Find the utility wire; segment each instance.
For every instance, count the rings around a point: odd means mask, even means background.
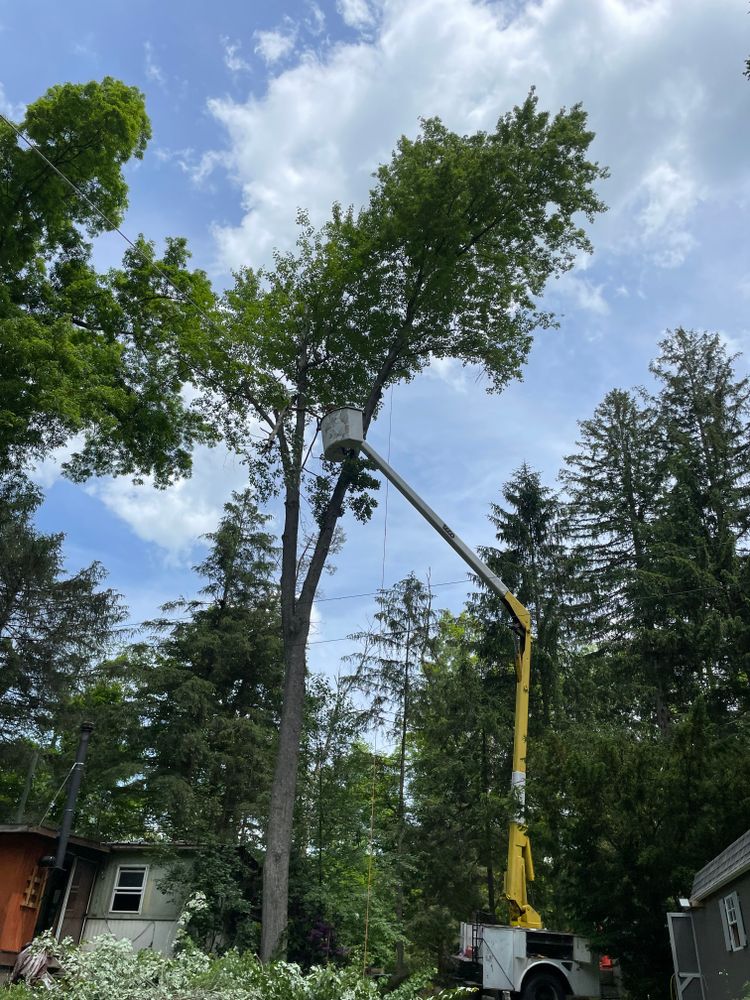
[[[136,243],[118,226],[71,180],[55,165],[35,143],[31,140],[10,120],[0,112],[0,120],[4,121],[25,144],[39,156],[50,169],[73,190],[110,229],[120,235],[137,254],[164,279],[169,286],[185,301],[194,307],[199,314],[211,325],[220,330],[220,327],[194,300],[190,295],[178,286],[156,262],[151,254],[146,252],[143,246]]]
[[[135,242],[89,198],[87,194],[58,168],[32,140],[28,138],[20,128],[0,112],[0,120],[6,123],[16,135],[21,140],[70,188],[108,226],[110,231],[116,232],[141,258],[151,268],[173,289],[182,300],[192,306],[201,317],[215,330],[224,334],[227,330],[212,317],[194,300],[192,296],[178,285],[156,262],[150,249],[146,250],[149,245],[145,240],[141,245]],[[275,376],[270,377],[288,394],[288,388]]]

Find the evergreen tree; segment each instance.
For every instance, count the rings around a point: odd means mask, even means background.
[[[411,853],[415,859],[409,929],[420,952],[440,967],[454,950],[459,921],[469,919],[474,911],[498,912],[502,890],[502,875],[507,849],[505,837],[512,807],[509,796],[515,681],[513,671],[482,659],[476,651],[482,639],[482,627],[465,613],[456,618],[445,612],[440,617],[438,631],[416,704],[416,728],[412,753],[410,793],[413,824],[410,830]]]
[[[279,611],[274,542],[248,491],[233,496],[216,531],[207,536],[212,545],[208,556],[195,570],[206,580],[199,600],[174,602],[165,608],[187,614],[185,621],[156,623],[166,634],[153,649],[142,649],[145,707],[154,754],[148,782],[153,814],[172,837],[261,845],[267,806],[269,765],[275,746],[281,678]]]
[[[1,808],[7,820],[44,811],[40,804],[54,778],[54,765],[67,706],[89,683],[124,614],[118,595],[101,587],[105,572],[97,562],[69,576],[63,566],[63,535],[43,535],[34,526],[33,517],[42,500],[39,491],[20,475],[0,478],[0,652],[0,753],[4,759]]]
[[[407,753],[412,721],[414,699],[422,683],[422,669],[432,638],[434,619],[431,590],[412,574],[391,588],[378,594],[374,630],[351,636],[364,644],[361,654],[352,658],[356,663],[356,684],[371,700],[371,716],[375,725],[385,725],[386,732],[397,740],[398,780],[395,832],[395,846],[397,873],[396,922],[402,927],[404,916],[405,877],[405,849],[407,786]],[[399,938],[396,948],[396,966],[399,973],[404,969],[404,953],[403,940]],[[389,709],[395,714],[390,719],[386,713]]]
[[[657,655],[670,671],[670,694],[674,712],[684,711],[702,692],[711,710],[722,714],[745,708],[750,704],[746,655],[750,607],[746,592],[746,557],[743,552],[750,524],[750,380],[736,376],[734,363],[719,335],[678,329],[660,343],[661,353],[651,366],[660,386],[656,404],[664,444],[667,478],[659,506],[655,532],[659,576],[668,583],[652,594],[658,626],[655,630]]]
[[[653,534],[656,511],[666,475],[658,416],[653,406],[634,393],[612,389],[590,418],[581,422],[577,453],[568,456],[560,477],[568,493],[569,524],[575,552],[578,600],[576,605],[577,643],[588,647],[588,663],[579,663],[577,669],[594,676],[600,689],[599,701],[608,716],[617,713],[626,725],[635,716],[650,718],[664,728],[668,715],[668,682],[662,675],[662,665],[654,645],[654,631],[657,616],[653,601],[654,593],[666,585],[654,562]]]
[[[532,680],[538,695],[539,716],[543,725],[548,725],[560,696],[562,664],[570,623],[573,565],[566,547],[564,514],[562,505],[551,489],[542,485],[540,475],[524,463],[504,486],[502,492],[507,508],[492,503],[490,517],[502,548],[484,547],[481,552],[490,568],[500,576],[531,613],[534,641],[532,647]],[[499,599],[493,595],[484,594],[473,605],[475,613],[486,624],[488,637],[492,635],[503,644],[497,649],[509,650],[507,630]],[[536,707],[532,703],[532,717]]]

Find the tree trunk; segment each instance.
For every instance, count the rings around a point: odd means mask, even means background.
[[[26,809],[27,803],[39,759],[40,753],[38,747],[34,747],[30,757],[25,780],[24,788],[17,808],[14,822],[18,824],[22,824]]]
[[[300,737],[303,717],[306,664],[306,644],[309,622],[309,616],[285,645],[286,674],[278,750],[269,811],[266,842],[266,853],[263,868],[263,913],[260,956],[262,963],[285,956],[288,903],[288,880]]]
[[[486,883],[488,902],[488,911],[494,915],[495,911],[495,904],[494,859],[497,846],[493,841],[491,823],[487,801],[489,790],[489,776],[486,732],[483,726],[481,736],[481,788],[485,802],[484,831],[484,845],[486,864]]]

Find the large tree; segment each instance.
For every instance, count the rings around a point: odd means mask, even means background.
[[[79,434],[84,437],[67,470],[78,478],[94,473],[152,473],[160,483],[189,470],[192,444],[208,437],[206,421],[183,400],[182,388],[189,374],[179,350],[199,329],[200,315],[213,307],[213,297],[204,274],[186,270],[188,254],[183,240],[170,240],[162,260],[142,238],[125,256],[124,267],[100,276],[92,264],[92,239],[120,224],[128,203],[123,167],[131,158],[142,159],[151,131],[141,92],[107,76],[103,81],[55,86],[28,107],[18,128],[37,148],[29,148],[12,125],[0,120],[0,336],[0,471],[22,467]]]
[[[212,339],[199,361],[211,363],[212,381],[203,398],[207,414],[221,416],[224,435],[250,461],[255,479],[281,491],[283,502],[281,601],[286,674],[279,746],[268,825],[264,870],[263,959],[283,951],[293,810],[305,684],[305,655],[312,605],[338,522],[345,508],[366,519],[375,502],[368,490],[375,484],[364,462],[353,457],[341,466],[324,464],[317,475],[307,468],[318,422],[327,409],[350,402],[362,407],[366,432],[389,385],[411,380],[435,358],[453,358],[484,370],[490,391],[497,392],[519,374],[535,327],[551,325],[552,318],[534,306],[548,279],[572,267],[576,254],[591,248],[580,222],[603,209],[593,185],[607,172],[586,158],[592,135],[579,105],[552,116],[540,110],[533,93],[522,105],[500,118],[495,131],[460,137],[436,119],[425,120],[417,140],[401,139],[391,161],[379,168],[367,205],[359,212],[334,207],[330,221],[317,233],[303,220],[297,253],[279,254],[269,271],[241,270],[223,305],[227,336]],[[301,513],[305,493],[315,513],[316,526],[304,561]],[[258,426],[264,429],[264,442],[257,448]]]
[[[413,725],[414,702],[422,685],[424,663],[432,642],[435,623],[431,589],[411,574],[391,588],[378,593],[374,628],[351,637],[362,643],[361,651],[350,658],[356,665],[355,683],[370,699],[372,719],[375,725],[382,726],[392,739],[397,740],[398,788],[396,803],[395,842],[396,888],[395,916],[400,935],[396,943],[396,975],[405,971],[403,929],[405,886],[405,838],[407,823],[407,751]]]
[[[38,531],[32,520],[41,501],[40,492],[21,475],[0,477],[0,696],[0,752],[7,772],[16,772],[3,796],[8,798],[0,807],[12,816],[23,818],[41,751],[55,753],[56,735],[67,704],[86,687],[112,636],[113,629],[125,615],[118,595],[102,586],[104,572],[97,562],[71,575],[64,571],[61,534],[47,535]]]
[[[267,801],[278,720],[282,669],[275,543],[249,492],[233,495],[215,532],[206,537],[212,545],[206,557],[195,569],[204,582],[197,599],[175,601],[166,608],[180,613],[176,622],[167,619],[157,623],[164,634],[143,652],[141,696],[151,747],[148,787],[154,819],[175,838],[205,843],[231,844],[244,843],[259,849]]]

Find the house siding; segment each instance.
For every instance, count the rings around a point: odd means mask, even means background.
[[[706,997],[712,1000],[742,1000],[745,994],[745,988],[750,980],[750,947],[746,946],[738,951],[727,951],[724,936],[719,900],[735,891],[739,897],[745,929],[750,938],[750,871],[746,873],[716,890],[692,910],[696,938],[705,985]]]
[[[135,849],[131,851],[116,850],[111,854],[96,881],[89,905],[82,940],[88,941],[101,934],[107,933],[130,940],[136,949],[151,948],[168,955],[173,947],[182,901],[178,896],[164,891],[158,886],[167,874],[166,866],[153,858],[154,852]],[[140,913],[127,914],[110,910],[118,869],[122,866],[141,866],[148,865],[148,871]]]

